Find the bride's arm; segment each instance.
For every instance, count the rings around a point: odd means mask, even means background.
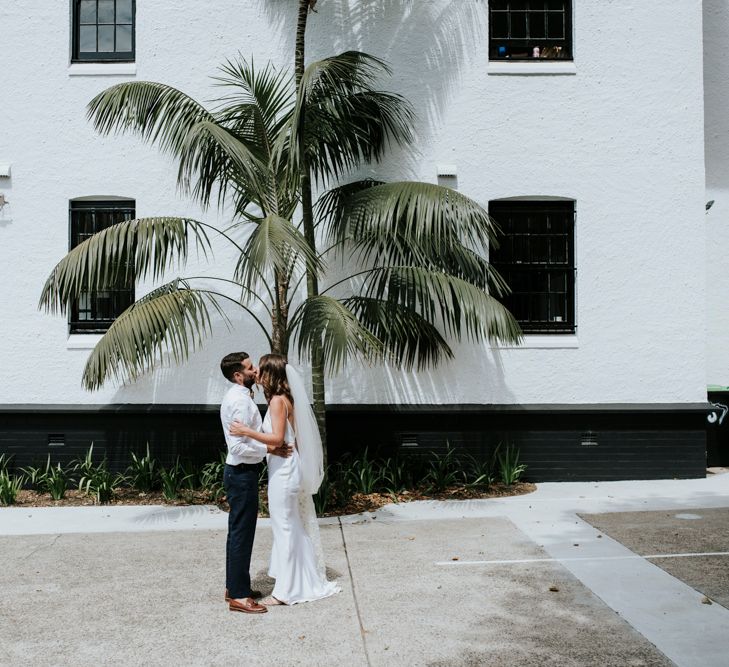
[[[269,410],[271,413],[271,421],[272,433],[266,433],[260,432],[246,426],[240,422],[232,422],[230,429],[232,435],[248,437],[269,446],[279,447],[284,443],[286,428],[286,412],[285,399],[281,396],[274,396],[269,405]]]

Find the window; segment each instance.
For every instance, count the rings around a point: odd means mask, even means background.
[[[490,248],[489,260],[507,282],[513,292],[502,299],[504,304],[516,318],[525,333],[575,333],[575,294],[574,229],[575,207],[573,201],[494,201],[489,204],[489,213],[496,220],[502,231],[499,248]]]
[[[73,61],[133,61],[135,48],[135,0],[73,0]]]
[[[572,59],[572,33],[571,0],[489,0],[489,60],[539,60]]]
[[[134,302],[134,284],[133,279],[126,281],[122,280],[119,285],[112,288],[86,292],[73,304],[70,314],[70,333],[104,333],[116,318],[130,305]],[[117,200],[115,201],[72,201],[70,208],[70,248],[75,247],[95,233],[121,221],[133,219],[135,215],[135,204],[133,200]]]

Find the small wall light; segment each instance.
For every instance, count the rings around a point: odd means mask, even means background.
[[[438,184],[442,186],[457,189],[458,185],[457,171],[457,165],[453,164],[439,164],[437,167],[437,176]]]

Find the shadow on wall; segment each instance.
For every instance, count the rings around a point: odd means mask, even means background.
[[[156,366],[154,370],[144,374],[135,381],[126,383],[118,388],[110,403],[138,403],[143,396],[143,402],[158,404],[172,403],[179,404],[216,405],[230,385],[220,372],[219,361],[225,354],[246,350],[256,362],[263,353],[268,352],[268,345],[252,323],[243,319],[234,319],[230,331],[222,321],[215,322],[212,334],[206,338],[201,348],[190,354],[188,362],[177,364],[166,354],[162,364]]]
[[[468,59],[485,57],[487,51],[486,34],[486,0],[434,0],[426,2],[419,0],[318,0],[315,13],[310,14],[307,29],[307,62],[349,50],[360,50],[387,61],[393,69],[393,78],[387,86],[406,97],[415,107],[420,120],[419,135],[424,139],[437,130],[442,114],[454,90],[459,85],[462,68]],[[259,0],[270,24],[282,34],[293,59],[298,3],[293,0]],[[399,164],[404,157],[393,153],[389,162]]]
[[[393,78],[382,85],[401,94],[412,103],[418,116],[417,134],[424,143],[439,130],[442,115],[461,79],[461,72],[469,59],[485,57],[486,49],[486,0],[434,0],[427,2],[412,0],[319,0],[309,19],[307,34],[307,62],[349,50],[362,50],[387,61],[393,67]],[[465,344],[453,346],[457,360],[442,363],[438,368],[417,373],[403,373],[393,366],[356,369],[355,361],[329,384],[328,401],[334,403],[436,403],[463,402],[474,403],[509,402],[513,396],[506,386],[498,352],[485,345]],[[178,366],[171,362],[141,378],[133,384],[120,387],[113,399],[118,402],[136,402],[141,394],[156,403],[215,403],[225,390],[225,383],[217,367],[217,358],[242,346],[256,359],[264,352],[265,342],[256,335],[254,343],[247,343],[246,332],[252,328],[242,321],[236,323],[230,335],[221,335],[222,326],[204,343],[204,351],[193,354],[188,363]],[[259,0],[257,9],[267,17],[271,32],[281,36],[287,52],[283,56],[287,66],[293,67],[298,2],[294,0]],[[410,177],[418,167],[417,149],[392,150],[377,169],[381,175],[394,178]],[[472,397],[465,397],[462,390],[464,381],[476,388]],[[241,52],[245,57],[255,56],[255,46],[242,46]]]
[[[327,399],[329,403],[366,404],[474,404],[513,403],[516,399],[506,384],[500,351],[483,344],[462,343],[452,345],[455,359],[442,362],[437,368],[405,373],[395,366],[391,365],[357,368],[355,361],[329,382],[327,389]],[[464,387],[470,387],[471,394],[464,393]]]

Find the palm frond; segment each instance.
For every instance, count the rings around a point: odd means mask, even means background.
[[[285,145],[296,147],[289,151],[291,171],[297,173],[299,165],[300,132],[304,131],[303,145],[314,176],[318,181],[337,176],[367,160],[379,159],[390,142],[405,144],[412,139],[411,129],[414,113],[410,104],[399,95],[377,91],[373,87],[377,78],[392,73],[383,60],[362,52],[349,51],[310,64],[306,69],[300,83],[296,106],[290,121]]]
[[[189,191],[205,205],[209,203],[213,192],[217,189],[219,202],[223,201],[229,189],[236,191],[242,191],[247,200],[255,201],[267,213],[276,211],[276,197],[275,188],[266,164],[256,154],[256,148],[248,145],[244,138],[238,136],[229,130],[212,121],[202,121],[188,130],[183,152],[180,158],[178,180],[183,190]]]
[[[414,111],[408,102],[399,95],[373,90],[365,90],[341,95],[336,91],[328,97],[323,93],[310,99],[306,107],[305,138],[307,161],[317,182],[322,182],[331,178],[341,178],[346,172],[363,164],[378,161],[392,145],[407,145],[413,140],[412,127],[414,120]]]
[[[255,226],[245,244],[236,267],[235,278],[253,290],[260,279],[265,279],[267,272],[277,271],[286,275],[293,265],[307,264],[317,270],[321,264],[301,232],[287,219],[279,216],[271,215],[260,220]]]
[[[96,130],[102,134],[109,134],[115,131],[122,132],[134,132],[140,134],[144,140],[159,144],[162,150],[180,156],[184,151],[187,134],[191,128],[201,121],[212,121],[213,117],[204,107],[187,95],[174,87],[154,82],[139,81],[122,83],[112,86],[96,96],[87,106],[87,116],[93,123]]]
[[[301,304],[292,317],[290,324],[291,337],[297,340],[299,356],[308,357],[315,345],[320,346],[327,368],[331,372],[337,372],[349,358],[356,357],[368,363],[382,357],[383,347],[381,341],[360,323],[356,315],[343,303],[329,296],[319,295],[307,299]]]
[[[455,276],[421,267],[384,267],[372,270],[366,277],[360,295],[394,303],[418,313],[429,322],[441,322],[447,335],[459,340],[465,337],[473,341],[484,337],[497,342],[519,343],[521,339],[521,329],[511,313],[495,298],[477,286]]]
[[[95,234],[72,249],[55,267],[46,281],[40,298],[39,307],[53,313],[59,311],[64,313],[68,305],[85,291],[101,289],[143,278],[150,274],[155,280],[176,263],[181,264],[186,260],[191,242],[205,254],[210,248],[210,243],[203,224],[188,218],[166,217],[153,217],[135,219],[117,223]]]
[[[157,289],[136,302],[128,308],[117,318],[92,351],[84,370],[83,383],[86,389],[95,390],[112,377],[118,380],[133,380],[153,367],[166,352],[177,363],[186,360],[192,350],[196,349],[211,331],[210,305],[225,318],[224,313],[215,300],[206,292],[193,289],[183,280],[175,280]]]
[[[402,244],[431,245],[435,252],[446,251],[448,246],[458,242],[477,251],[496,244],[497,224],[477,202],[450,188],[424,182],[397,182],[374,185],[366,181],[361,188],[349,183],[346,191],[328,193],[321,208],[325,230],[331,242],[348,240],[355,243],[361,238],[396,236]]]
[[[273,65],[269,64],[261,70],[255,68],[253,60],[249,62],[242,56],[235,60],[229,60],[220,68],[223,75],[214,79],[222,86],[231,88],[233,92],[219,100],[224,106],[222,117],[228,122],[241,118],[245,124],[252,113],[256,115],[271,137],[275,136],[292,113],[295,101],[293,86],[293,77],[285,70],[277,70]]]
[[[353,296],[343,300],[344,305],[355,315],[362,326],[369,330],[382,344],[388,358],[408,371],[414,366],[421,368],[435,365],[443,359],[453,358],[452,350],[436,327],[415,311],[390,301],[358,296]]]

